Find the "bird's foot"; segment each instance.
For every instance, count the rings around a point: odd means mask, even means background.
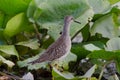
[[[65,71],[64,70],[64,68],[56,64],[55,63],[54,67],[61,72]]]

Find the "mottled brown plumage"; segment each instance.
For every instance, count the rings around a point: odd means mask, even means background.
[[[63,58],[66,57],[69,52],[71,48],[71,39],[69,33],[70,25],[73,19],[73,17],[71,16],[66,16],[64,20],[64,24],[63,31],[62,35],[52,44],[51,44],[43,54],[41,54],[39,58],[29,63],[33,64],[38,63],[39,63],[47,61],[52,61],[58,59],[58,60]]]

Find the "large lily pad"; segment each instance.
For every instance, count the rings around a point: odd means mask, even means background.
[[[29,20],[33,22],[37,22],[41,27],[42,28],[47,28],[48,30],[48,34],[52,36],[55,40],[56,39],[61,35],[59,34],[62,29],[64,22],[63,24],[64,18],[66,15],[70,15],[74,16],[74,18],[81,22],[81,24],[73,23],[72,23],[71,27],[70,31],[71,29],[71,36],[72,36],[78,31],[84,27],[88,22],[88,20],[92,18],[93,14],[93,11],[89,5],[87,1],[88,0],[35,0],[35,1],[33,0],[31,3],[29,8],[28,9],[28,14],[27,14],[29,18]]]
[[[88,0],[90,5],[91,5],[93,9],[95,14],[104,14],[105,13],[111,8],[110,3],[108,0]]]
[[[119,36],[119,27],[116,25],[115,24],[117,20],[113,17],[117,15],[114,14],[108,14],[102,17],[96,21],[91,29],[91,34],[94,35],[97,33],[103,34],[102,35],[102,36],[107,38],[111,38]]]

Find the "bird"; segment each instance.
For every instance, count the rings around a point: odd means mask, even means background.
[[[29,63],[33,64],[40,63],[44,62],[49,61],[51,62],[55,60],[59,60],[63,59],[69,54],[71,47],[71,43],[70,30],[70,26],[72,22],[73,21],[78,23],[80,22],[75,21],[73,17],[71,16],[66,16],[64,19],[64,24],[62,33],[60,37],[53,43],[48,47],[44,53],[39,56],[39,58],[33,61],[29,62]]]

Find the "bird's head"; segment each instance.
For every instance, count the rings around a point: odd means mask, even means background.
[[[77,23],[82,24],[80,22],[75,20],[72,16],[66,16],[64,20],[66,20],[63,22],[70,23],[72,21],[76,22]]]
[[[63,21],[68,23],[72,21],[73,21],[73,17],[71,16],[66,16],[64,20],[66,21]]]

